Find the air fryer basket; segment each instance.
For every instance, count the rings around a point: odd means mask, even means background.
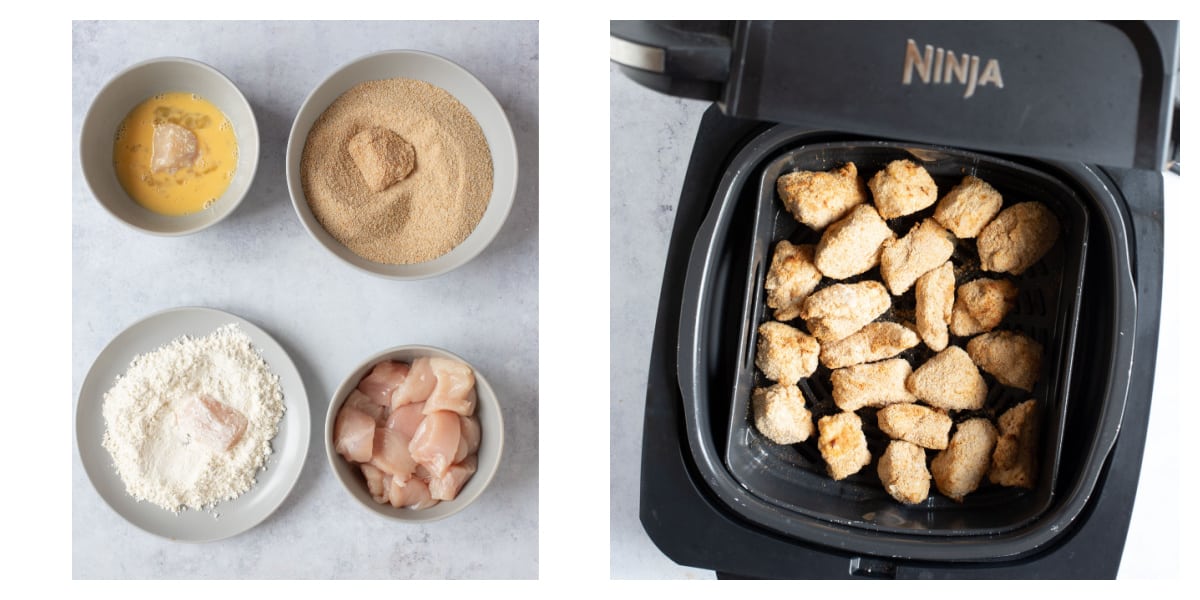
[[[761,176],[751,243],[739,342],[739,362],[732,392],[725,459],[730,472],[748,491],[785,510],[864,529],[928,535],[986,535],[1014,529],[1040,516],[1052,502],[1068,398],[1070,372],[1086,251],[1087,211],[1072,190],[1049,175],[1008,161],[961,150],[891,142],[865,141],[808,144],[787,150],[766,165]],[[931,173],[942,196],[966,175],[977,176],[994,186],[1004,196],[1004,208],[1025,200],[1039,200],[1054,212],[1060,223],[1060,238],[1042,260],[1018,277],[981,271],[973,240],[958,240],[953,257],[957,285],[980,277],[1007,278],[1019,287],[1017,305],[995,330],[1021,331],[1044,345],[1042,370],[1032,394],[999,384],[991,375],[983,372],[989,391],[984,410],[952,413],[956,423],[979,415],[994,419],[1013,405],[1035,397],[1042,413],[1038,481],[1032,491],[987,484],[958,503],[940,495],[932,485],[928,500],[910,507],[896,502],[882,489],[875,468],[890,439],[875,426],[875,409],[860,409],[873,462],[842,482],[829,479],[814,436],[802,444],[778,445],[763,437],[753,425],[749,403],[753,387],[772,385],[754,367],[758,324],[774,318],[765,304],[764,279],[776,243],[783,238],[797,244],[818,242],[821,234],[798,223],[778,200],[775,182],[780,175],[796,170],[823,171],[854,161],[861,177],[869,177],[894,159],[911,159]],[[832,400],[829,369],[821,365],[814,375],[799,382],[814,419],[839,412]],[[912,322],[915,302],[913,289],[893,299],[892,308],[879,320]],[[888,223],[900,236],[934,211],[932,207]],[[935,353],[922,344],[900,354],[916,369]],[[821,286],[871,279],[882,281],[877,267],[862,275],[844,281],[823,280]],[[950,344],[965,348],[968,338],[951,337]],[[804,328],[799,318],[791,324]]]

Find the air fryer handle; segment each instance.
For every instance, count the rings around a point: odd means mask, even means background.
[[[712,101],[719,99],[730,72],[733,21],[612,21],[610,27],[610,59],[619,65],[624,74],[640,84],[660,92],[676,96]]]

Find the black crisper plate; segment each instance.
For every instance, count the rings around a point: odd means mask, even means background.
[[[997,534],[1032,522],[1051,505],[1064,430],[1073,350],[1086,250],[1088,219],[1084,205],[1071,189],[1053,177],[1023,165],[968,151],[903,143],[869,141],[809,144],[790,149],[765,165],[759,186],[748,269],[732,398],[725,457],[731,475],[752,494],[786,511],[854,527],[897,533],[958,536]],[[1041,411],[1039,474],[1035,489],[1007,488],[986,483],[959,503],[942,496],[932,484],[928,500],[908,507],[892,499],[883,489],[877,475],[877,463],[890,439],[876,427],[875,409],[860,409],[873,461],[852,477],[836,482],[827,475],[814,435],[805,443],[779,446],[762,436],[753,425],[750,404],[753,387],[772,385],[754,366],[758,324],[773,319],[762,284],[776,243],[783,238],[798,244],[819,242],[820,234],[797,222],[784,208],[775,190],[778,176],[796,170],[825,171],[853,161],[864,179],[896,159],[910,159],[925,167],[937,182],[940,198],[966,175],[975,175],[995,187],[1004,197],[1004,207],[1033,199],[1053,210],[1060,223],[1060,238],[1044,258],[1020,276],[981,271],[973,239],[958,240],[954,254],[956,286],[981,277],[1010,279],[1019,289],[1017,305],[995,330],[1020,331],[1044,345],[1042,371],[1032,394],[1004,386],[981,370],[990,390],[983,410],[951,413],[956,423],[979,415],[994,419],[1015,404],[1035,397]],[[799,382],[814,419],[839,412],[832,399],[829,369],[821,365],[814,375]],[[892,308],[878,320],[912,322],[915,307],[914,288],[893,299]],[[899,237],[933,212],[932,206],[915,214],[888,221]],[[899,356],[908,360],[914,370],[935,354],[922,343]],[[882,281],[877,267],[860,276],[843,281],[823,280],[821,286],[871,279]],[[969,338],[951,336],[950,344],[965,348]],[[802,319],[790,323],[804,330]],[[937,451],[926,452],[930,460]]]

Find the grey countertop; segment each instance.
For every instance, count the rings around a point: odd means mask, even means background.
[[[136,529],[107,507],[91,486],[74,451],[72,474],[72,571],[75,578],[531,578],[538,577],[538,29],[537,23],[413,22],[238,22],[108,23],[76,22],[73,26],[73,139],[78,140],[83,117],[92,99],[107,80],[132,63],[159,56],[183,56],[209,63],[237,83],[255,110],[263,146],[256,178],[245,201],[231,217],[209,230],[181,238],[157,238],[134,231],[107,214],[90,195],[80,172],[77,148],[73,151],[72,244],[72,377],[75,396],[92,361],[114,335],[146,315],[176,306],[206,306],[231,312],[258,324],[280,342],[298,367],[308,391],[313,433],[301,478],[280,508],[260,525],[228,540],[199,545],[171,542]],[[292,210],[284,178],[284,151],[293,116],[308,93],[336,68],[362,55],[398,47],[439,53],[474,73],[496,96],[512,122],[520,157],[519,184],[513,210],[498,237],[482,255],[454,272],[422,282],[396,282],[372,277],[338,261],[309,237]],[[503,402],[507,441],[501,469],[479,502],[453,518],[426,525],[404,525],[385,521],[354,505],[327,466],[322,435],[325,411],[334,388],[359,361],[383,348],[410,342],[440,346],[468,358],[486,374]]]

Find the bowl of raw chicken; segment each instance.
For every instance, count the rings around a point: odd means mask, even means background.
[[[325,426],[326,454],[337,479],[361,505],[381,516],[405,522],[427,522],[442,519],[462,511],[481,496],[498,469],[503,445],[503,420],[496,395],[484,376],[460,356],[436,347],[409,345],[387,349],[363,361],[339,386],[330,403]]]

